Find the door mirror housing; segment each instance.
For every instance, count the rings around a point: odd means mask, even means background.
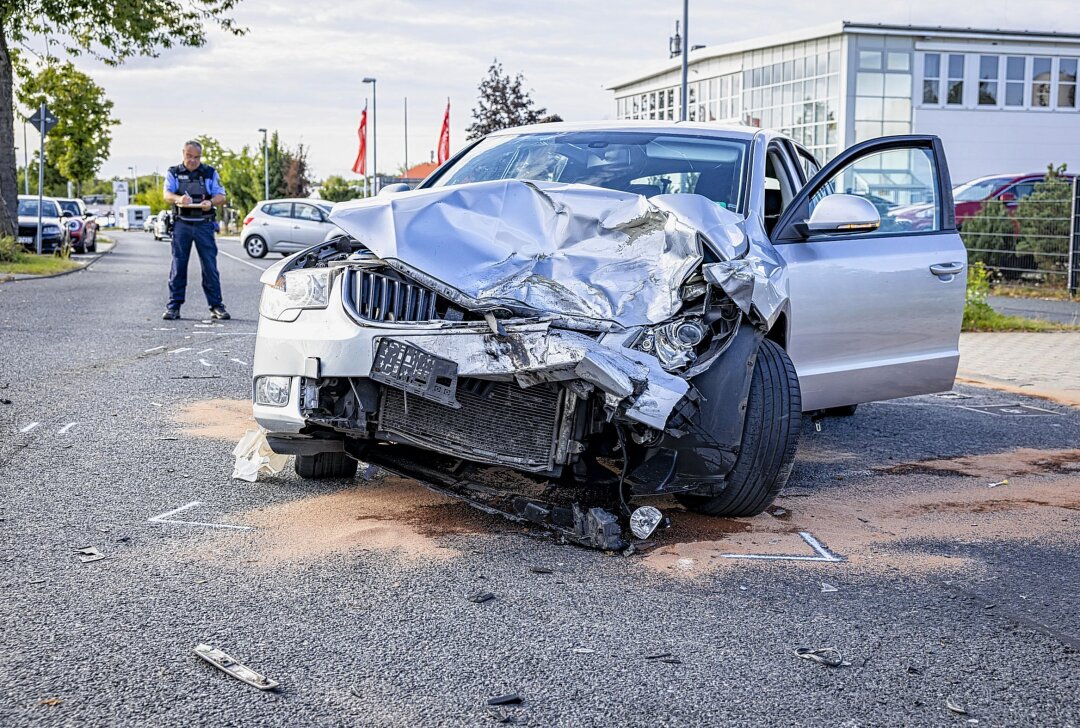
[[[61,214],[63,218],[70,218],[74,217],[74,213],[73,213],[69,210],[64,210]]]
[[[406,183],[394,183],[385,186],[380,189],[378,196],[393,194],[410,191],[411,187]]]
[[[863,197],[847,194],[838,193],[826,196],[817,203],[806,225],[807,233],[836,234],[868,232],[878,229],[881,223],[880,216],[874,205]]]

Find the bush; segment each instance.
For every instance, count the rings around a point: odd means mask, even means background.
[[[965,246],[969,252],[969,262],[973,264],[978,263],[990,266],[1010,267],[1010,255],[1016,248],[1016,232],[1015,221],[1010,217],[1006,205],[997,199],[986,201],[978,213],[964,221],[961,236]]]
[[[8,236],[4,237],[0,235],[0,262],[16,262],[20,260],[23,253],[23,249],[21,245],[17,243],[14,237]]]
[[[1016,250],[1033,254],[1036,269],[1048,271],[1061,271],[1067,269],[1067,256],[1069,245],[1071,208],[1073,183],[1062,175],[1067,167],[1063,164],[1058,167],[1049,165],[1046,179],[1036,185],[1032,194],[1020,200],[1016,208],[1016,218],[1018,225],[1019,237]]]

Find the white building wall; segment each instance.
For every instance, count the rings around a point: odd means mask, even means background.
[[[1080,113],[1066,114],[1051,112],[915,108],[913,133],[937,134],[942,139],[953,182],[957,184],[988,174],[1042,172],[1048,164],[1068,163],[1068,170],[1080,172]]]

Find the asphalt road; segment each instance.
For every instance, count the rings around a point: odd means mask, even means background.
[[[775,514],[735,520],[702,519],[662,502],[675,523],[646,555],[611,556],[568,545],[396,480],[304,482],[289,469],[255,483],[231,480],[231,450],[243,426],[261,269],[277,258],[250,262],[235,243],[222,243],[221,275],[232,322],[207,323],[194,260],[183,321],[162,322],[169,249],[144,234],[120,234],[117,248],[86,271],[54,279],[0,284],[0,400],[0,541],[0,725],[496,725],[483,705],[490,696],[517,692],[525,701],[506,710],[515,724],[540,726],[771,725],[1080,725],[1080,561],[1076,557],[1080,528],[1080,411],[973,387],[957,389],[968,399],[926,397],[862,406],[854,417],[806,427],[793,476]],[[282,684],[273,693],[256,690],[199,661],[191,649],[209,642]],[[753,554],[816,556],[798,532],[810,533],[842,561],[728,559]],[[836,647],[846,663],[833,668],[794,656],[795,647]],[[1028,416],[988,413],[967,407],[1018,402],[1038,407]],[[95,545],[108,559],[81,564],[72,548]],[[465,598],[480,588],[496,596],[480,605]]]
[[[1080,302],[1063,300],[1020,298],[1001,296],[988,296],[988,302],[998,313],[1073,325],[1080,325]]]

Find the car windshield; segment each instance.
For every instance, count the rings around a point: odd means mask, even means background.
[[[1010,177],[995,177],[974,180],[961,185],[957,187],[953,190],[953,197],[955,202],[977,201],[986,199],[996,190],[1013,179]]]
[[[38,216],[38,199],[20,199],[18,202],[18,216],[34,217]],[[53,200],[42,200],[42,213],[43,217],[60,217],[60,212],[56,204]]]
[[[58,202],[63,212],[70,212],[77,217],[81,215],[80,209],[78,203],[73,200],[59,200]]]
[[[743,195],[748,142],[737,139],[653,132],[625,131],[576,131],[492,136],[481,141],[429,186],[435,187],[501,179],[514,179],[586,184],[649,196],[671,193],[698,193],[732,210],[739,210]]]

